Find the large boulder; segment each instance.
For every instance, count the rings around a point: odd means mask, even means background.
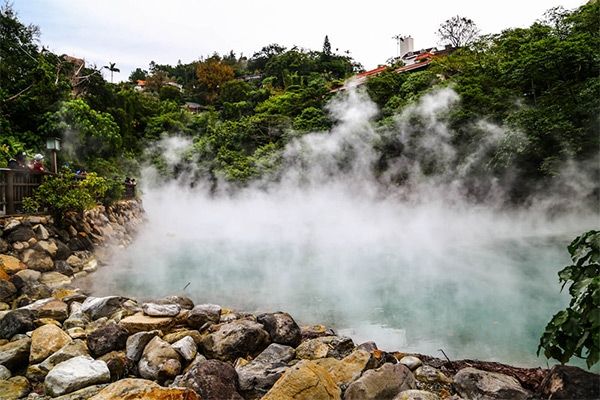
[[[272,342],[293,347],[297,347],[300,343],[302,338],[301,330],[289,313],[277,312],[275,313],[270,313],[262,314],[257,317],[257,321],[263,325],[265,330],[268,332],[271,338]]]
[[[69,359],[79,356],[89,356],[89,352],[86,344],[83,340],[77,339],[73,341],[68,343],[59,350],[44,360],[39,366],[40,369],[44,375],[51,370],[57,365]]]
[[[187,361],[192,361],[195,357],[197,353],[197,346],[194,340],[191,336],[185,336],[185,337],[170,345]]]
[[[45,272],[52,271],[54,267],[54,262],[50,256],[46,252],[42,251],[38,251],[33,249],[28,249],[23,252],[22,260],[28,267],[30,269],[36,270],[41,272]]]
[[[114,296],[109,296],[105,297],[88,297],[82,304],[82,311],[86,314],[93,320],[103,317],[108,317],[121,308],[123,301],[122,297]]]
[[[69,335],[53,324],[48,324],[40,327],[33,331],[31,338],[31,347],[29,359],[30,364],[38,363],[44,360],[51,355],[59,350],[72,341]]]
[[[9,339],[16,334],[34,330],[35,326],[34,322],[35,318],[35,314],[30,310],[14,310],[5,315],[0,321],[0,338],[5,339]]]
[[[128,378],[113,383],[106,387],[88,400],[204,400],[200,397],[192,390],[185,388],[165,388],[152,381],[141,379],[136,379]]]
[[[546,376],[540,386],[539,393],[542,398],[555,399],[600,399],[600,376],[573,366],[555,365]]]
[[[360,377],[362,372],[366,369],[371,357],[370,353],[364,350],[355,350],[355,351],[341,360],[332,357],[319,359],[313,361],[327,370],[330,374],[335,382],[340,386],[345,386],[349,384]]]
[[[403,391],[416,388],[416,382],[414,377],[410,370],[405,366],[401,364],[395,364],[387,363],[375,370],[368,370],[358,379],[349,385],[344,395],[344,400],[391,400]]]
[[[110,372],[105,362],[86,356],[78,356],[63,362],[54,367],[47,375],[44,382],[45,389],[47,394],[54,397],[60,396],[94,384],[106,383],[110,381]]]
[[[243,400],[243,398],[238,392],[237,384],[238,378],[235,370],[230,364],[216,360],[206,360],[195,364],[184,374],[176,378],[172,386],[179,387],[190,388],[200,395],[201,400]]]
[[[302,342],[296,349],[297,354],[297,358],[311,360],[329,357],[340,359],[344,358],[352,352],[354,348],[353,340],[347,337],[331,336],[322,336]]]
[[[144,350],[138,365],[139,374],[142,378],[154,380],[164,380],[171,379],[180,373],[181,367],[179,355],[167,342],[158,337],[154,337],[147,345]]]
[[[522,387],[516,379],[510,376],[498,373],[479,370],[471,367],[467,367],[459,371],[454,377],[454,387],[460,396],[467,399],[479,399],[486,400],[499,399],[524,400],[529,398],[531,393]]]
[[[31,343],[31,339],[27,337],[22,339],[16,340],[0,346],[0,364],[12,370],[27,365]]]
[[[87,345],[91,353],[94,357],[98,357],[115,350],[124,349],[129,335],[128,331],[121,326],[114,323],[110,323],[97,329],[88,335],[87,340]]]
[[[218,323],[220,319],[221,312],[222,310],[220,306],[212,304],[204,304],[195,306],[191,309],[187,316],[187,324],[193,328],[199,329],[209,323]]]
[[[150,331],[139,332],[132,335],[127,338],[126,343],[126,355],[128,359],[135,363],[137,363],[141,357],[144,350],[147,345],[154,337],[159,335],[160,331],[156,330]]]
[[[265,391],[271,388],[274,384],[288,368],[288,362],[294,359],[295,353],[294,348],[276,343],[272,343],[251,362],[235,369],[238,375],[240,389],[244,391],[254,390]]]
[[[288,370],[273,386],[261,400],[332,400],[341,399],[341,391],[327,371],[313,362],[308,360],[302,360]]]
[[[223,361],[234,360],[238,357],[245,357],[249,355],[254,355],[265,349],[269,343],[269,334],[264,330],[262,325],[256,322],[249,320],[236,320],[229,323],[221,325],[218,330],[204,337],[202,342],[202,346],[206,355],[210,358],[216,358]]]

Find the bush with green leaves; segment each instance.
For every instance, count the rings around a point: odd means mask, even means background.
[[[585,359],[589,369],[600,360],[600,231],[592,230],[576,238],[568,247],[573,264],[566,267],[559,272],[559,281],[563,283],[561,290],[570,281],[569,291],[571,298],[569,306],[553,316],[540,340],[537,354],[544,348],[544,356],[555,359],[563,364],[567,362],[574,356]]]
[[[42,209],[46,209],[59,219],[67,212],[82,212],[99,204],[109,204],[121,198],[123,191],[123,187],[122,182],[101,177],[94,173],[88,173],[85,178],[80,178],[71,172],[66,172],[59,175],[53,176],[46,176],[43,182],[36,190],[33,197],[24,199],[24,207],[26,211],[33,212]]]

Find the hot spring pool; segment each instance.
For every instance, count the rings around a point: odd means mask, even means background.
[[[486,210],[450,211],[442,207],[406,208],[393,204],[369,204],[328,197],[290,204],[286,199],[267,198],[236,200],[201,198],[181,199],[181,207],[166,212],[160,196],[144,201],[149,219],[130,248],[116,252],[113,263],[87,278],[95,295],[119,294],[147,298],[176,294],[188,295],[197,303],[208,302],[251,312],[284,310],[288,312],[301,324],[325,324],[359,342],[373,340],[383,349],[441,356],[440,348],[452,359],[472,358],[497,361],[523,366],[546,366],[546,360],[535,355],[539,338],[550,317],[568,303],[568,295],[561,293],[556,272],[569,262],[566,245],[580,232],[579,223],[524,223],[522,217],[502,217]]]

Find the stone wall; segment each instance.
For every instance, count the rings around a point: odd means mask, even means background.
[[[50,216],[24,216],[0,218],[0,311],[23,306],[52,294],[52,291],[71,283],[72,279],[81,277],[95,270],[97,266],[97,259],[102,260],[103,249],[110,245],[120,245],[125,246],[132,240],[132,236],[144,218],[141,202],[134,200],[118,202],[108,207],[99,206],[82,214],[68,213],[59,224]]]

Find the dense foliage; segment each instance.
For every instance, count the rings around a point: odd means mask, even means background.
[[[574,356],[585,359],[589,368],[600,360],[600,231],[589,231],[575,239],[568,247],[573,264],[566,267],[558,273],[562,288],[570,281],[569,292],[571,299],[569,305],[566,309],[557,313],[548,324],[542,337],[538,349],[538,355],[543,348],[545,357],[556,359],[564,364]]]
[[[29,212],[34,212],[45,209],[49,211],[59,220],[69,211],[80,212],[93,207],[97,204],[109,204],[121,198],[123,191],[123,186],[121,181],[113,180],[101,177],[94,173],[89,173],[84,177],[76,177],[75,174],[66,171],[56,176],[46,176],[43,183],[37,189],[33,197],[25,199],[24,206]]]

